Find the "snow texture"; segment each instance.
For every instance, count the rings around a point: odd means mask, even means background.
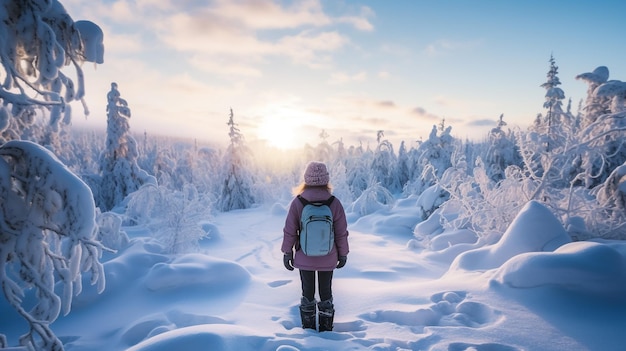
[[[300,284],[297,274],[283,269],[279,247],[281,234],[285,203],[217,214],[211,222],[221,233],[222,241],[205,243],[202,253],[171,256],[149,238],[149,231],[140,227],[125,227],[132,241],[117,254],[103,257],[108,286],[101,296],[89,288],[74,299],[72,313],[57,320],[52,326],[67,350],[202,350],[211,344],[211,350],[482,350],[587,350],[591,349],[616,350],[621,348],[625,313],[626,244],[620,241],[567,242],[564,231],[542,205],[531,202],[522,210],[500,242],[485,250],[479,262],[469,262],[467,258],[454,265],[428,258],[430,250],[404,246],[411,233],[393,230],[381,235],[370,232],[392,213],[397,221],[411,222],[416,214],[405,205],[378,211],[350,224],[352,251],[347,266],[335,272],[334,286],[336,321],[334,331],[321,333],[301,329],[298,311]],[[7,333],[10,345],[24,329],[10,308],[2,302],[0,329]],[[450,247],[467,245],[467,234],[459,234],[458,240],[448,240]],[[481,268],[485,273],[478,273],[467,268]]]

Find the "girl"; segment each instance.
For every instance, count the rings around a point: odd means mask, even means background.
[[[347,224],[345,213],[342,204],[338,199],[334,199],[329,206],[331,210],[334,230],[334,244],[330,252],[323,256],[306,256],[300,247],[298,238],[300,230],[301,216],[304,206],[303,202],[296,197],[291,202],[283,230],[284,234],[281,250],[284,254],[284,262],[285,268],[291,271],[295,268],[299,268],[302,288],[300,311],[303,328],[316,329],[316,315],[315,284],[317,275],[317,284],[320,301],[317,305],[319,313],[319,332],[333,330],[334,309],[332,291],[332,282],[333,270],[345,266],[349,250]],[[310,202],[324,202],[332,196],[329,181],[329,174],[325,164],[320,162],[310,162],[307,166],[304,175],[304,182],[294,190],[295,195],[299,195]]]

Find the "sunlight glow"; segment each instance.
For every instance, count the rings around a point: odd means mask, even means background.
[[[301,123],[302,119],[294,115],[289,116],[285,114],[277,115],[264,117],[258,126],[258,138],[262,140],[267,141],[268,145],[281,149],[291,149],[299,147],[304,144],[302,140],[298,140],[298,131],[303,127]]]

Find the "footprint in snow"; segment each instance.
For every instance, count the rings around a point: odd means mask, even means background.
[[[447,291],[431,295],[431,303],[415,310],[402,311],[392,310],[379,310],[362,315],[361,317],[366,320],[377,323],[393,323],[399,325],[414,327],[422,327],[417,332],[423,331],[423,327],[430,326],[460,326],[476,328],[482,327],[486,325],[496,323],[500,317],[501,313],[482,303],[467,300],[467,293],[463,291]]]
[[[267,283],[269,287],[275,288],[286,285],[287,284],[291,282],[293,280],[276,280],[278,281],[274,281]]]

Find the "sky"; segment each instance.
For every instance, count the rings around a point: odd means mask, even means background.
[[[312,0],[294,1],[264,0],[92,0],[60,0],[73,19],[97,22],[104,32],[104,65],[84,64],[90,114],[85,118],[80,105],[73,106],[73,126],[106,128],[106,95],[114,81],[132,111],[131,132],[186,137],[223,145],[228,142],[228,116],[232,107],[235,121],[247,142],[263,141],[284,149],[322,142],[321,131],[325,131],[327,142],[375,147],[378,130],[398,148],[402,139],[409,146],[427,138],[434,125],[451,126],[454,137],[482,142],[501,114],[510,127],[527,128],[543,109],[545,90],[539,86],[545,82],[551,54],[557,63],[561,85],[575,112],[588,86],[574,76],[607,65],[611,79],[626,80],[624,35],[626,2],[617,0],[583,1],[433,1],[411,0],[383,1]]]

